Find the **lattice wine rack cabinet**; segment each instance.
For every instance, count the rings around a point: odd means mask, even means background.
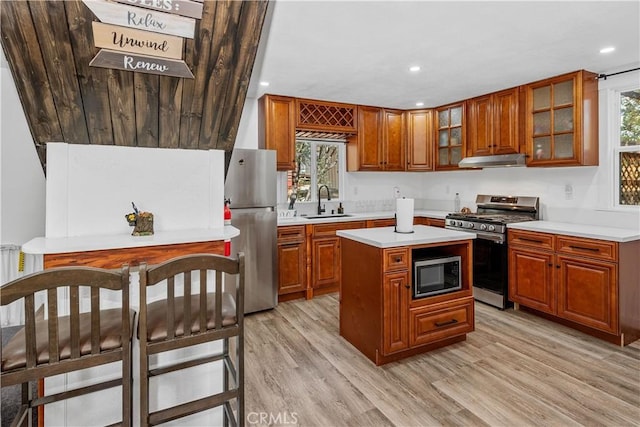
[[[331,131],[345,133],[356,133],[357,118],[356,105],[302,99],[296,99],[296,129],[305,130],[314,130]]]

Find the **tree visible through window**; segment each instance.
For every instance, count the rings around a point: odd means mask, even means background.
[[[622,92],[620,97],[621,113],[620,146],[617,150],[618,151],[619,189],[619,205],[640,205],[640,89],[630,91]]]
[[[288,197],[295,193],[296,201],[317,201],[317,190],[322,185],[327,185],[332,199],[340,199],[340,161],[341,143],[336,143],[308,140],[296,140],[296,167],[294,171],[289,172],[287,185],[288,189]],[[322,197],[327,197],[323,190]]]

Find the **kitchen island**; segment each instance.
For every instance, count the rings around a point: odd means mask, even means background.
[[[341,239],[342,283],[340,291],[340,334],[378,366],[393,361],[465,340],[467,333],[474,330],[474,305],[472,291],[472,242],[476,234],[427,226],[416,225],[413,233],[394,233],[394,227],[369,228],[337,231]],[[414,299],[412,270],[414,257],[434,259],[460,257],[459,274],[459,289]]]

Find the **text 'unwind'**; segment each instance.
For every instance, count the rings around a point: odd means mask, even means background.
[[[143,40],[131,37],[124,36],[123,33],[112,32],[113,38],[113,44],[118,46],[124,48],[128,46],[132,47],[153,49],[153,50],[166,52],[168,49],[167,41],[159,42],[154,41],[150,40]]]

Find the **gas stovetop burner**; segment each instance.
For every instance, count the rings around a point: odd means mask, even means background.
[[[513,214],[509,215],[505,214],[486,214],[478,213],[474,214],[454,213],[450,213],[446,218],[468,221],[505,224],[508,223],[530,221],[536,219],[529,215],[521,215]]]

